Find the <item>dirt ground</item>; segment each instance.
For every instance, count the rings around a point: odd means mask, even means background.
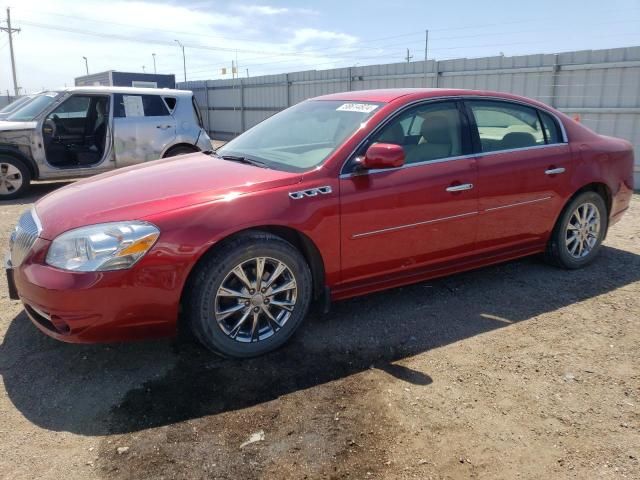
[[[45,337],[30,324],[19,303],[8,301],[4,277],[0,282],[0,376],[0,479],[327,479],[598,478],[640,478],[640,195],[636,195],[630,213],[612,229],[599,259],[587,269],[571,272],[549,267],[535,257],[335,304],[329,315],[313,314],[286,348],[265,357],[243,362],[217,359],[187,340],[89,346],[67,345]],[[58,185],[37,185],[24,204],[0,204],[0,245],[4,245],[20,212],[32,201]],[[253,435],[258,441],[242,446]]]

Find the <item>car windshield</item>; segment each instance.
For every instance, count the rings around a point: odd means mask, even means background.
[[[54,101],[58,94],[58,92],[45,92],[34,97],[28,102],[7,117],[6,120],[11,121],[32,121]]]
[[[220,156],[256,160],[271,168],[295,172],[308,170],[319,165],[380,107],[381,103],[367,102],[317,100],[303,102],[279,113],[262,122],[230,142],[216,152]]]
[[[0,114],[4,114],[12,112],[16,110],[25,104],[30,100],[30,97],[21,97],[6,105],[4,108],[0,109]]]

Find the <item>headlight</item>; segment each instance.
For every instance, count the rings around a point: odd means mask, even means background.
[[[98,224],[68,231],[54,239],[48,251],[46,259],[47,264],[61,269],[73,271],[96,271],[119,270],[128,268],[135,264],[154,244],[160,233],[158,228],[149,223],[137,221]]]

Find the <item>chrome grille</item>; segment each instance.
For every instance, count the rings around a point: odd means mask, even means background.
[[[41,231],[40,223],[34,210],[32,209],[23,213],[19,219],[17,224],[10,237],[10,241],[9,246],[11,254],[11,262],[14,267],[18,266],[22,263],[33,246]]]

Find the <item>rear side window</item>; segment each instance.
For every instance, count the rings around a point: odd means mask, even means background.
[[[194,97],[192,97],[192,105],[195,119],[197,124],[202,128],[204,128],[204,124],[199,107],[196,100],[194,95]]]
[[[174,110],[176,105],[176,98],[172,97],[164,97],[164,101],[172,114]]]
[[[545,136],[536,109],[522,105],[503,102],[478,100],[466,102],[472,113],[476,124],[482,152],[490,152],[545,145]]]
[[[114,116],[122,118],[137,117],[146,117],[169,116],[169,111],[166,105],[160,96],[154,95],[115,94],[115,103]]]
[[[562,143],[563,141],[562,135],[556,120],[549,114],[543,111],[539,110],[540,118],[541,118],[546,137],[546,140],[548,144]]]

